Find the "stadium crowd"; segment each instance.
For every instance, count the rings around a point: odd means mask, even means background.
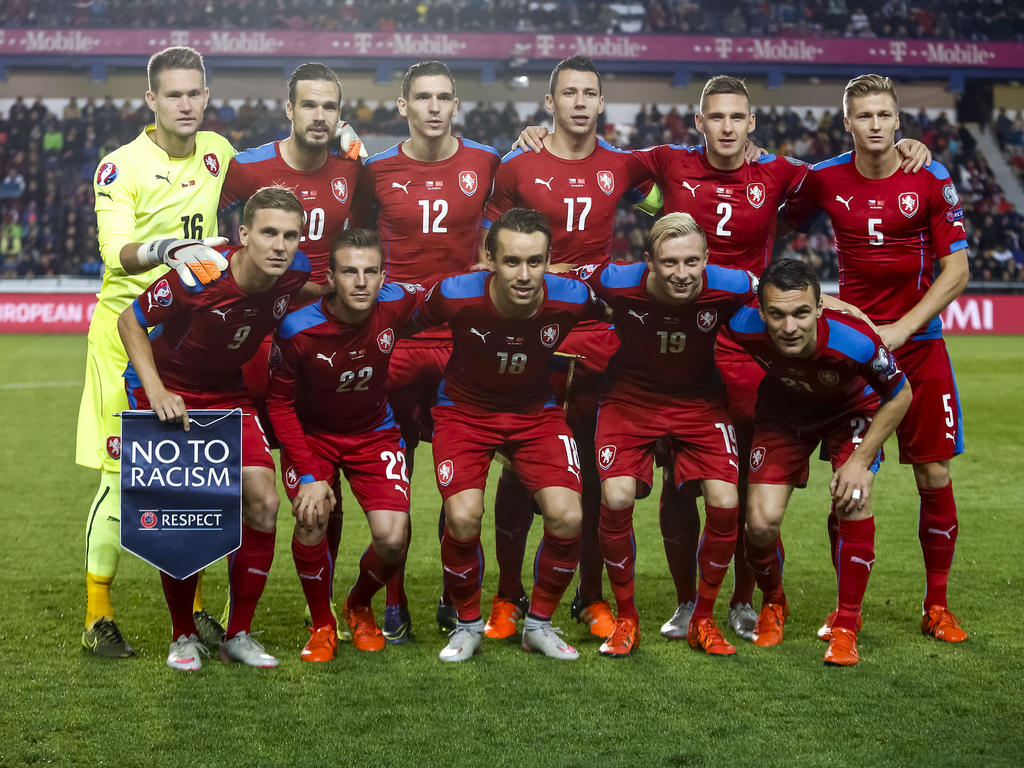
[[[59,116],[51,114],[40,98],[29,104],[19,96],[0,123],[0,277],[101,274],[91,181],[98,159],[112,148],[133,139],[152,116],[146,105],[116,104],[109,96],[102,101],[70,99]],[[902,136],[922,140],[953,173],[963,199],[971,246],[972,276],[975,280],[1011,282],[1024,280],[1024,218],[1005,198],[983,156],[976,151],[972,137],[942,115],[933,119],[923,112],[901,114]],[[853,149],[839,111],[806,112],[759,108],[754,140],[769,152],[792,156],[813,163]],[[236,108],[223,100],[210,105],[204,118],[204,128],[224,134],[238,150],[288,136],[289,125],[280,102],[248,100]],[[646,105],[638,111],[631,126],[603,125],[606,138],[618,146],[639,148],[663,143],[699,145],[692,107],[663,109]],[[481,102],[465,113],[459,133],[506,151],[523,127],[551,120],[541,106],[524,120],[511,102],[501,107]],[[822,280],[837,279],[837,266],[831,227],[825,218],[813,232],[779,240],[776,255],[803,259],[814,266]],[[404,123],[392,101],[372,106],[360,98],[344,107],[341,115],[361,134],[401,135]],[[618,212],[612,257],[619,259],[639,258],[651,219],[624,204]],[[994,129],[1013,166],[1024,174],[1024,114],[998,116]],[[235,221],[224,222],[227,231],[234,231]]]
[[[73,27],[150,27],[157,18],[161,26],[172,28],[277,28],[334,31],[368,30],[443,31],[506,31],[513,19],[518,32],[540,30],[556,32],[714,34],[802,37],[878,37],[987,40],[1024,40],[1024,7],[999,0],[913,0],[787,0],[771,3],[760,0],[628,0],[607,3],[596,0],[383,0],[373,3],[358,3],[353,0],[227,0],[213,4],[204,0],[183,0],[171,6],[152,0],[113,3],[108,0],[35,0],[2,0],[0,14],[8,27],[68,28]]]

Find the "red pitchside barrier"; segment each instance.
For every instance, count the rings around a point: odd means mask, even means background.
[[[91,293],[0,293],[0,333],[86,333],[96,302],[95,295]],[[1024,295],[1001,295],[969,294],[959,298],[942,314],[945,334],[1024,334]]]

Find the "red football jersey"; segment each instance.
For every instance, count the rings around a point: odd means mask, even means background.
[[[755,307],[748,306],[740,309],[729,322],[729,326],[744,349],[761,365],[767,375],[758,392],[758,410],[793,423],[813,424],[833,418],[837,414],[863,405],[867,396],[864,387],[869,386],[884,399],[892,398],[904,385],[906,380],[894,357],[867,323],[840,311],[825,309],[817,323],[817,346],[813,355],[807,359],[788,357],[781,354],[769,338],[764,323]]]
[[[736,311],[756,298],[756,281],[748,272],[710,265],[704,271],[702,289],[695,302],[679,305],[671,305],[656,300],[647,293],[646,282],[650,271],[645,262],[626,264],[611,263],[588,274],[590,266],[578,270],[599,297],[612,308],[615,316],[614,325],[622,341],[611,363],[609,393],[651,404],[651,393],[690,397],[723,391],[714,360],[716,336]]]
[[[598,139],[594,151],[584,159],[572,160],[559,158],[545,149],[538,153],[516,149],[504,156],[496,175],[494,190],[485,210],[484,228],[488,228],[499,215],[514,207],[532,208],[541,212],[547,217],[552,232],[551,263],[604,264],[609,261],[617,206],[620,198],[627,194],[636,202],[649,191],[651,174],[629,152],[617,149],[602,139]]]
[[[310,278],[308,258],[299,250],[295,256],[289,270],[279,278],[270,290],[256,294],[246,293],[237,285],[229,267],[215,282],[190,288],[183,285],[174,269],[153,283],[133,303],[133,311],[140,325],[151,328],[150,337],[154,359],[164,385],[178,394],[245,391],[241,367],[255,354],[263,339],[278,327],[290,304]],[[126,376],[131,386],[141,386],[130,366]],[[236,246],[222,252],[229,262],[240,248]]]
[[[370,315],[355,326],[339,321],[326,307],[327,297],[287,315],[279,328],[275,341],[276,351],[271,354],[272,368],[266,406],[282,449],[304,470],[310,465],[305,433],[355,434],[393,427],[394,421],[387,395],[387,369],[397,336],[409,322],[423,295],[419,287],[406,284],[385,283]]]
[[[377,225],[383,244],[388,279],[430,286],[444,275],[464,270],[476,261],[482,215],[501,156],[491,147],[460,138],[458,150],[450,158],[437,162],[420,162],[407,157],[400,144],[369,158],[363,167],[366,177],[360,189],[360,207],[369,204],[365,197],[371,196],[377,209]]]
[[[285,162],[280,153],[280,141],[275,141],[239,153],[230,161],[221,195],[220,208],[224,209],[236,203],[241,204],[260,188],[271,185],[279,185],[291,189],[297,196],[305,212],[305,221],[299,246],[311,263],[311,279],[321,285],[326,284],[326,273],[329,267],[330,245],[336,235],[348,227],[356,185],[362,169],[359,162],[329,152],[326,165],[311,171],[295,170]]]
[[[854,152],[850,152],[814,166],[796,197],[786,207],[786,219],[795,228],[806,228],[820,208],[831,218],[839,260],[840,298],[860,308],[876,323],[894,323],[920,301],[933,282],[935,261],[967,247],[962,211],[956,189],[945,167],[935,160],[918,174],[907,174],[899,169],[886,179],[867,179],[856,169]],[[939,334],[942,322],[937,318],[927,330]]]
[[[660,145],[632,153],[651,171],[664,197],[664,212],[685,212],[690,214],[704,230],[708,243],[710,263],[748,270],[759,276],[771,261],[779,207],[796,191],[810,167],[802,161],[784,156],[764,155],[755,163],[744,163],[738,170],[718,170],[708,163],[704,146]]]
[[[453,339],[453,349],[437,399],[439,405],[455,405],[476,410],[525,413],[554,404],[549,378],[549,363],[557,347],[578,322],[599,317],[600,307],[586,284],[573,278],[549,274],[544,277],[545,300],[537,313],[529,319],[509,319],[499,314],[489,297],[488,290],[493,274],[484,270],[444,278],[429,291],[418,318],[419,325],[428,326],[449,322]]]

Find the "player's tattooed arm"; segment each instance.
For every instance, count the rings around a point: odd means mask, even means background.
[[[188,412],[181,396],[166,389],[156,367],[150,342],[145,330],[136,318],[133,305],[129,305],[118,318],[118,330],[130,361],[142,385],[151,407],[161,421],[182,422],[185,431],[189,431],[189,421]]]
[[[895,145],[902,158],[901,168],[906,173],[916,174],[922,168],[931,164],[932,154],[928,147],[921,142],[914,139],[902,139]]]
[[[899,424],[910,405],[911,399],[911,386],[905,379],[903,385],[896,395],[882,403],[872,420],[860,443],[845,463],[835,471],[830,484],[830,490],[837,514],[846,516],[868,508],[874,475],[870,468],[883,444]]]

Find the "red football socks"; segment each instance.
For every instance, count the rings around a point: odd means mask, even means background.
[[[616,601],[618,618],[639,618],[634,600],[635,588],[635,538],[632,520],[633,506],[615,510],[602,504],[600,522],[600,544],[612,591]]]
[[[170,612],[172,623],[172,641],[176,641],[178,637],[183,636],[198,635],[193,615],[193,600],[199,579],[199,574],[195,574],[183,580],[177,580],[160,570],[160,576],[166,602]]]
[[[365,551],[360,560],[358,577],[348,596],[348,605],[353,606],[369,606],[373,597],[398,569],[404,561],[397,563],[388,563],[383,560],[371,544]]]
[[[834,625],[856,632],[858,619],[871,570],[875,559],[874,546],[875,526],[873,518],[860,520],[838,520],[838,571],[837,576],[838,610]]]
[[[230,639],[240,632],[250,630],[257,603],[264,590],[274,556],[275,531],[262,532],[243,524],[240,548],[229,557],[230,614],[225,636]]]
[[[331,610],[333,563],[330,556],[328,539],[323,539],[317,544],[306,546],[293,537],[292,542],[292,552],[301,587],[309,605],[313,627],[336,626],[336,621]]]
[[[712,616],[715,602],[736,546],[738,508],[734,507],[726,508],[705,504],[706,521],[697,556],[700,572],[696,604],[693,616],[697,618],[707,618]]]
[[[569,537],[560,537],[545,531],[535,557],[534,570],[534,586],[529,609],[530,616],[544,620],[550,619],[563,595],[571,581],[579,563],[581,544],[581,536]]]
[[[460,621],[467,622],[479,621],[481,617],[480,603],[482,578],[484,569],[484,557],[479,534],[467,540],[454,539],[446,528],[441,539],[441,557],[444,576],[444,585],[454,604]]]
[[[688,603],[696,600],[697,561],[697,548],[700,536],[700,522],[694,490],[687,486],[678,490],[668,481],[663,487],[659,505],[659,520],[668,567],[677,592],[677,603]]]
[[[755,576],[757,584],[763,595],[763,601],[770,603],[782,604],[786,601],[782,584],[782,573],[785,556],[784,549],[780,538],[776,538],[774,542],[766,547],[755,547],[748,537],[746,544],[747,561]]]
[[[934,605],[947,607],[947,583],[954,556],[958,527],[957,510],[951,482],[942,488],[934,489],[917,488],[921,499],[919,522],[919,534],[926,571],[926,592],[924,602],[925,608]]]
[[[499,570],[497,594],[509,600],[516,600],[525,592],[522,581],[522,571],[528,535],[534,515],[529,493],[513,472],[503,471],[499,477],[494,506],[496,558]]]

